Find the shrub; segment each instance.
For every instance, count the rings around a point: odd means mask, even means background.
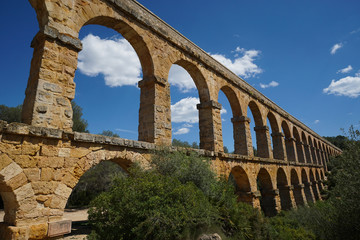
[[[100,239],[104,240],[117,239],[183,239],[190,236],[198,229],[207,228],[214,224],[218,216],[216,210],[210,203],[202,192],[191,183],[182,184],[176,177],[164,176],[153,171],[145,171],[138,168],[131,168],[130,173],[131,177],[125,178],[117,178],[111,190],[102,194],[92,202],[89,212],[89,220],[94,230],[89,239]]]

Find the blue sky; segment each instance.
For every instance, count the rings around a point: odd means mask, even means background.
[[[360,118],[360,1],[305,0],[301,1],[290,0],[276,1],[259,0],[253,1],[230,0],[222,2],[210,0],[188,1],[142,0],[141,3],[185,36],[214,57],[292,115],[323,136],[335,136],[342,133],[340,129],[359,124]],[[140,92],[135,83],[142,77],[138,61],[131,48],[115,31],[99,26],[85,26],[80,33],[80,39],[84,41],[84,49],[80,55],[75,81],[77,85],[75,101],[83,108],[84,118],[88,120],[90,133],[98,133],[104,130],[112,130],[124,138],[137,139],[138,113]],[[1,75],[0,104],[11,106],[22,104],[28,77],[32,52],[29,44],[39,29],[35,12],[27,1],[5,1],[0,11],[1,41],[0,48],[1,52],[0,65]],[[178,68],[174,67],[170,72],[171,94],[173,113],[173,129],[174,137],[191,142],[198,141],[197,113],[194,109],[198,95],[190,79]],[[225,97],[220,95],[219,101],[223,106],[223,132],[225,145],[232,151],[231,109]],[[105,58],[115,61],[93,61],[98,58],[99,51],[111,54]]]

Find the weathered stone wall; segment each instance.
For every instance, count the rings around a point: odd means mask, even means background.
[[[275,215],[279,210],[303,205],[321,198],[319,193],[330,156],[338,155],[342,152],[264,96],[137,2],[132,0],[29,0],[36,11],[40,29],[31,44],[34,50],[22,116],[23,124],[0,122],[0,193],[5,205],[5,220],[0,225],[0,239],[44,239],[48,236],[53,237],[69,226],[62,218],[67,199],[79,179],[88,169],[102,161],[114,161],[125,169],[133,163],[138,162],[146,167],[151,159],[151,151],[157,147],[171,144],[171,106],[168,76],[171,66],[176,63],[189,72],[196,85],[200,100],[198,106],[199,116],[200,154],[211,158],[215,171],[220,175],[231,176],[237,184],[239,200],[262,208],[267,215]],[[71,102],[74,98],[76,86],[74,82],[78,53],[82,48],[78,35],[81,28],[88,24],[98,24],[114,29],[129,41],[139,56],[143,72],[143,80],[139,82],[140,93],[139,126],[139,141],[72,132],[72,114]],[[220,111],[221,106],[218,102],[219,91],[223,91],[231,104],[235,154],[224,154]],[[248,106],[254,117],[258,156],[254,156],[250,131],[250,122],[247,111]],[[263,186],[258,189],[257,181]],[[271,126],[266,124],[268,118]]]
[[[147,168],[151,160],[151,154],[157,145],[150,143],[83,133],[71,132],[55,129],[39,127],[18,123],[8,124],[0,120],[0,193],[5,205],[5,222],[0,224],[0,239],[44,239],[49,234],[49,225],[61,222],[65,206],[72,190],[82,175],[89,169],[102,161],[112,161],[127,169],[132,163],[137,162]],[[304,163],[288,162],[278,160],[203,150],[195,150],[201,155],[211,157],[214,170],[220,175],[228,177],[232,174],[239,188],[239,200],[247,202],[255,207],[261,207],[270,216],[287,207],[294,207],[321,198],[319,193],[324,179],[324,169],[322,165]],[[257,181],[263,181],[267,189],[258,189]],[[279,171],[283,172],[284,178],[279,180]],[[295,198],[296,193],[301,200],[300,204]],[[267,202],[260,201],[267,198]]]

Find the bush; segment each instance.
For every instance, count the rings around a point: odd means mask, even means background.
[[[102,194],[92,202],[92,206],[89,211],[89,220],[94,230],[89,239],[100,239],[104,240],[117,239],[183,239],[192,235],[197,229],[208,228],[215,223],[218,216],[216,210],[210,203],[202,192],[191,183],[182,184],[176,177],[164,176],[152,171],[145,171],[138,168],[131,168],[130,173],[131,177],[127,178],[117,178],[113,186],[110,191]]]

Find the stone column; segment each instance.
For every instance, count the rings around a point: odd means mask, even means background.
[[[295,199],[297,200],[296,203],[297,208],[298,206],[299,205],[307,205],[307,199],[305,194],[304,185],[305,184],[297,184],[299,185],[294,185],[293,191]]]
[[[322,165],[323,163],[322,167],[326,170],[324,171],[327,171],[327,165],[326,156],[324,151],[320,150],[320,153],[322,157]]]
[[[271,142],[269,132],[269,127],[267,126],[256,126],[254,129],[256,133],[257,147],[258,156],[264,158],[273,158],[273,155],[271,146]]]
[[[319,186],[319,181],[315,180],[312,184],[313,184],[313,189],[314,187],[313,191],[317,191],[318,196],[318,200],[322,200],[322,199]]]
[[[294,197],[292,191],[292,186],[286,185],[282,185],[284,186],[278,186],[279,193],[281,204],[281,210],[288,210],[294,207]]]
[[[296,203],[294,193],[294,186],[292,185],[288,185],[290,186],[287,186],[289,190],[290,197],[291,203],[291,208],[296,208]]]
[[[34,49],[33,57],[31,63],[30,75],[25,93],[25,99],[23,104],[22,119],[24,123],[36,126],[60,129],[67,131],[72,131],[72,114],[73,116],[71,101],[75,96],[75,84],[73,80],[77,66],[77,62],[78,52],[82,49],[81,40],[60,33],[56,30],[46,26],[36,35],[31,44]]]
[[[233,124],[234,134],[234,141],[235,145],[234,152],[237,154],[252,156],[253,156],[253,149],[251,136],[250,129],[250,118],[249,118],[245,116],[237,116],[231,119],[231,120]]]
[[[219,152],[218,151],[223,152],[223,145],[221,125],[221,114],[220,116],[221,104],[215,101],[211,100],[210,101],[201,103],[196,106],[199,111],[199,117],[200,139],[200,148],[202,149]]]
[[[318,165],[321,165],[322,163],[322,157],[320,151],[320,149],[315,149],[318,161],[317,162]]]
[[[296,139],[294,138],[286,138],[285,141],[286,145],[286,149],[288,160],[288,161],[293,162],[298,162],[296,151],[296,149],[295,145]]]
[[[285,160],[286,162],[287,158],[286,149],[284,138],[284,134],[281,132],[276,132],[278,133],[273,132],[271,135],[273,140],[273,157],[276,159]]]
[[[303,163],[305,163],[305,157],[304,144],[302,142],[296,141],[296,148],[297,152],[298,162]]]
[[[317,164],[317,156],[316,155],[314,146],[309,147],[311,148],[312,158],[312,164]]]
[[[305,182],[304,185],[304,190],[306,197],[307,202],[315,202],[315,199],[314,194],[312,188],[312,183],[310,182]]]
[[[306,163],[312,163],[312,159],[310,145],[306,144],[302,145],[304,146],[306,159]]]
[[[171,145],[171,111],[170,90],[170,86],[168,82],[164,79],[160,78],[156,76],[149,76],[151,77],[146,77],[137,84],[141,90],[140,98],[139,121],[138,131],[139,133],[138,141],[144,141],[153,143],[161,145]]]

